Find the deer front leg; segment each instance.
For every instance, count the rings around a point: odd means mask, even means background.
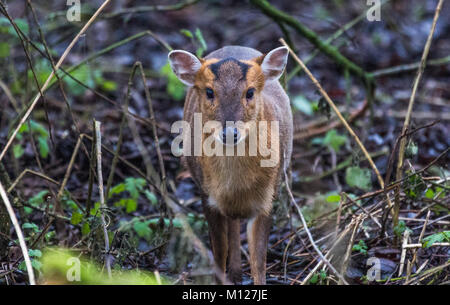
[[[226,264],[228,252],[228,228],[227,217],[223,216],[216,208],[209,206],[207,199],[202,199],[204,214],[208,223],[210,241],[215,262],[215,263],[222,273],[218,275],[219,282],[223,282],[225,278]]]
[[[264,285],[266,282],[266,264],[267,250],[268,238],[270,230],[271,220],[270,216],[260,215],[250,220],[247,226],[247,232],[248,244],[250,259],[250,264],[252,277],[255,285]]]
[[[234,219],[228,218],[228,261],[229,279],[235,284],[241,283],[242,279],[241,252],[240,249],[240,219]]]

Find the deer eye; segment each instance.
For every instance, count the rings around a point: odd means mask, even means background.
[[[251,88],[247,90],[246,97],[247,100],[251,100],[253,98],[255,89],[253,88]]]
[[[208,99],[213,100],[214,98],[214,91],[210,88],[206,88],[206,95]]]

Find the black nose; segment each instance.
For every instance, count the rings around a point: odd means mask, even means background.
[[[222,135],[223,139],[223,143],[227,143],[227,137],[230,137],[233,141],[230,143],[236,144],[238,141],[240,137],[239,129],[231,127],[227,127],[223,129]]]

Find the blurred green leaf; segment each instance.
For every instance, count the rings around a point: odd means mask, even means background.
[[[194,37],[191,31],[186,29],[181,29],[180,32],[184,35],[189,38],[193,38]]]
[[[16,159],[18,159],[22,157],[24,153],[24,149],[21,144],[16,144],[14,145],[13,146],[13,154]]]
[[[337,194],[331,194],[333,195],[329,195],[326,199],[327,202],[331,203],[340,202],[341,198],[341,196]]]
[[[10,47],[9,43],[5,42],[0,42],[0,58],[4,58],[10,56]]]
[[[76,225],[80,223],[81,223],[82,219],[83,219],[83,215],[81,213],[77,212],[73,212],[72,215],[71,219],[71,223],[72,225]]]
[[[305,96],[301,95],[296,95],[292,101],[293,107],[294,105],[294,110],[299,111],[309,116],[311,116],[313,113],[313,105]]]
[[[356,187],[362,190],[367,191],[371,189],[372,188],[371,177],[371,172],[369,169],[365,168],[361,168],[358,166],[351,166],[353,167],[348,167],[346,171],[346,183],[351,187]]]
[[[39,232],[39,227],[34,223],[24,223],[22,226],[23,229],[29,229],[33,231],[34,232]]]
[[[347,137],[344,135],[339,135],[335,129],[331,129],[333,130],[328,131],[324,139],[323,144],[323,145],[331,147],[335,152],[339,152],[341,146],[346,143]]]
[[[38,205],[44,203],[44,201],[46,197],[47,194],[49,194],[49,192],[48,190],[45,190],[41,191],[37,194],[29,199],[28,202],[32,205]]]
[[[427,248],[431,247],[434,243],[449,242],[450,242],[450,231],[445,231],[434,234],[433,234],[423,239],[424,243],[423,245],[426,249]]]
[[[156,205],[157,203],[157,199],[156,195],[148,190],[145,190],[144,193],[146,197],[151,203],[151,204]]]
[[[196,53],[197,57],[201,58],[203,55],[203,54],[207,49],[207,45],[202,34],[201,30],[198,27],[195,31],[195,36],[199,44],[199,46],[197,49]]]
[[[83,223],[81,231],[82,235],[84,236],[89,234],[91,230],[90,231],[90,226],[88,222],[84,222],[86,223]]]
[[[39,153],[43,159],[48,157],[49,150],[48,141],[47,143],[47,138],[45,138],[41,136],[39,136],[37,140],[38,140]]]
[[[40,250],[36,249],[37,250],[29,249],[28,252],[30,257],[42,257],[42,252]]]
[[[165,63],[167,64],[163,66],[160,71],[161,75],[166,77],[167,78],[167,82],[166,91],[169,95],[172,98],[178,101],[182,100],[184,96],[185,92],[185,88],[183,84],[178,78],[172,70],[169,63]]]
[[[134,230],[138,235],[140,237],[147,239],[147,240],[151,238],[152,229],[149,227],[149,222],[147,221],[135,221],[133,225],[133,228]]]

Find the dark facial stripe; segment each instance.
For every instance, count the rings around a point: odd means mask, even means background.
[[[209,65],[210,70],[212,71],[215,76],[216,79],[220,78],[219,77],[219,72],[220,68],[223,64],[228,62],[232,62],[238,65],[241,69],[242,74],[242,78],[245,78],[248,70],[250,66],[235,59],[236,58],[229,57],[224,59],[223,59],[213,64]]]

